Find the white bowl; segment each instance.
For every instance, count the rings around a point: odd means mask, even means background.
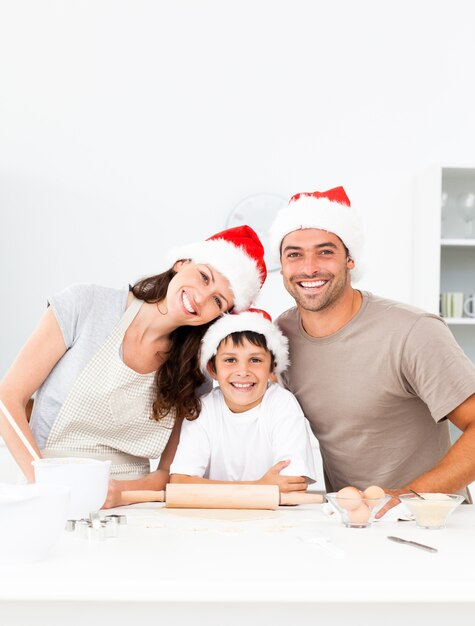
[[[110,467],[110,461],[100,461],[96,459],[65,457],[63,458],[45,458],[33,462],[36,484],[57,484],[66,486],[71,492],[71,498],[68,513],[68,519],[79,519],[88,517],[90,513],[96,511],[101,508],[105,501],[108,490]]]
[[[46,485],[28,484],[22,485],[0,484],[0,563],[4,564],[36,562],[45,559],[59,539],[64,529],[67,516],[69,501],[69,491],[66,487],[55,485]]]

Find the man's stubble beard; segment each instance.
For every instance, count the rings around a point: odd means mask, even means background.
[[[285,285],[288,292],[295,300],[299,307],[306,311],[313,312],[318,312],[331,307],[340,299],[346,288],[350,279],[349,274],[349,270],[346,270],[340,279],[333,283],[330,289],[326,290],[321,296],[317,294],[306,296],[302,294],[298,287],[294,288],[294,283],[290,282]],[[319,277],[306,277],[299,279],[299,282],[306,280],[319,280]],[[334,282],[335,278],[333,275],[332,279]]]

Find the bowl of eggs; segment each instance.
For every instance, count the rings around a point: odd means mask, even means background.
[[[365,528],[370,527],[376,515],[390,499],[391,496],[387,495],[381,487],[373,485],[362,491],[352,486],[348,486],[343,488],[337,492],[326,494],[327,499],[334,508],[340,513],[343,524],[349,528]]]

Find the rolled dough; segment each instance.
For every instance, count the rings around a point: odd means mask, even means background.
[[[274,519],[278,517],[278,512],[271,510],[232,509],[180,509],[162,508],[157,510],[158,515],[166,517],[174,516],[204,520],[216,520],[236,522]]]

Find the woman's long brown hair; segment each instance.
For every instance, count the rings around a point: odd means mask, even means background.
[[[169,335],[171,344],[165,361],[158,370],[155,377],[157,395],[153,405],[153,418],[159,420],[171,412],[175,413],[176,417],[184,417],[190,419],[196,419],[201,411],[201,402],[195,391],[207,380],[200,370],[198,356],[202,337],[212,322],[198,326],[180,326]],[[157,303],[165,298],[169,284],[176,273],[172,268],[163,273],[142,279],[129,288],[135,297],[148,303]]]

